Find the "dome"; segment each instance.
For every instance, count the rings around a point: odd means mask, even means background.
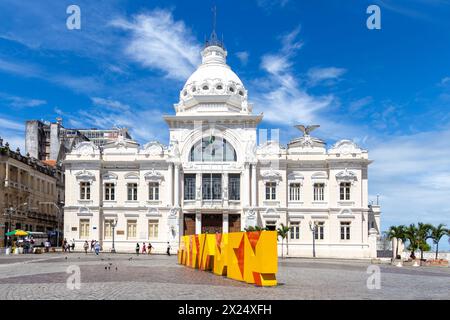
[[[197,69],[187,80],[180,93],[180,102],[177,106],[186,106],[191,107],[201,102],[206,103],[217,103],[222,98],[232,102],[232,104],[242,110],[243,103],[247,112],[247,92],[242,82],[226,63],[227,52],[221,45],[207,45],[201,53],[202,57],[202,63]]]

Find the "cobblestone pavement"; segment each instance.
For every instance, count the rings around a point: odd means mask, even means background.
[[[129,254],[103,254],[99,256],[74,253],[68,254],[52,254],[0,256],[0,299],[194,299],[383,299],[450,299],[450,268],[428,267],[406,267],[400,268],[389,265],[377,265],[381,272],[381,289],[368,289],[367,285],[369,261],[293,259],[279,259],[279,269],[277,277],[279,285],[275,287],[262,288],[178,265],[175,256],[170,257],[158,255],[136,257]],[[76,265],[80,268],[81,284],[80,289],[69,290],[66,283],[71,274],[67,273],[68,267]]]

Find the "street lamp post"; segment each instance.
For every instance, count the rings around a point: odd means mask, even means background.
[[[311,232],[312,230],[313,246],[313,255],[314,259],[316,257],[315,248],[315,235],[317,228],[317,224],[316,222],[312,223],[310,220],[309,225]]]
[[[115,228],[117,224],[117,220],[114,219],[111,225],[112,227],[112,246],[111,253],[116,253],[115,246]]]
[[[39,204],[50,204],[54,206],[58,210],[58,214],[57,223],[58,224],[56,229],[57,234],[57,238],[56,247],[58,247],[59,243],[60,228],[61,222],[60,224],[61,214],[61,210],[60,206],[59,206],[54,202],[39,202]],[[59,202],[60,205],[62,205],[65,203],[63,202]]]

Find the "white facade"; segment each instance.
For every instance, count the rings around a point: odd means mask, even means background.
[[[122,137],[100,149],[90,142],[81,142],[66,158],[66,182],[65,237],[81,244],[86,240],[100,240],[105,250],[110,250],[112,243],[111,221],[117,222],[115,229],[115,247],[117,251],[133,251],[137,243],[151,242],[156,251],[164,252],[169,241],[175,252],[181,235],[206,232],[225,232],[241,230],[248,226],[278,228],[282,224],[292,227],[289,237],[289,256],[312,256],[313,233],[310,228],[310,223],[319,225],[315,237],[315,249],[317,257],[367,258],[376,256],[376,241],[380,228],[380,211],[378,206],[368,206],[368,153],[349,140],[338,141],[331,149],[327,150],[324,142],[311,136],[308,130],[284,147],[275,141],[265,141],[263,131],[259,131],[259,145],[257,137],[257,126],[264,115],[252,115],[252,105],[248,103],[246,89],[238,77],[226,63],[226,52],[219,43],[207,46],[202,52],[203,62],[187,81],[180,93],[180,102],[174,105],[176,115],[163,117],[170,129],[170,143],[167,147],[157,142],[150,142],[141,148],[137,143]]]

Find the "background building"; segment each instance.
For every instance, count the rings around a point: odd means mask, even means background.
[[[28,231],[35,231],[44,232],[61,230],[63,221],[60,214],[61,206],[58,200],[57,175],[55,167],[49,166],[40,161],[30,157],[21,155],[20,150],[13,151],[9,149],[8,143],[3,144],[2,138],[0,140],[0,232],[1,246],[5,246],[6,242],[5,232],[9,230],[20,229]]]
[[[368,152],[349,140],[341,140],[328,150],[325,142],[310,135],[314,127],[297,127],[304,133],[285,147],[276,141],[267,139],[262,130],[257,140],[257,127],[264,115],[252,115],[252,106],[248,101],[248,93],[240,79],[226,63],[226,49],[213,37],[202,51],[202,63],[186,82],[180,93],[180,101],[174,105],[175,115],[164,117],[170,132],[170,145],[164,146],[157,142],[149,142],[143,148],[121,133],[115,141],[101,147],[91,142],[80,142],[66,158],[66,197],[65,234],[79,242],[93,239],[100,240],[106,250],[110,250],[114,231],[116,250],[133,251],[136,243],[149,242],[159,251],[165,250],[168,241],[176,248],[181,235],[191,234],[240,231],[247,227],[261,226],[274,230],[283,224],[292,227],[289,237],[289,256],[312,256],[312,242],[319,257],[367,258],[376,256],[376,241],[380,231],[380,207],[368,205]]]

